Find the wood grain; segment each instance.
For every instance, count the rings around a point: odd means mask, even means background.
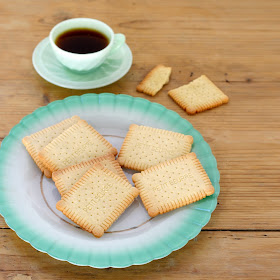
[[[134,266],[123,269],[96,269],[88,267],[80,267],[56,260],[45,254],[38,252],[28,244],[22,241],[11,230],[2,230],[0,233],[0,241],[1,267],[6,269],[2,272],[3,279],[12,279],[17,275],[31,276],[34,279],[71,279],[75,274],[75,279],[79,280],[86,279],[152,279],[252,279],[252,275],[256,279],[279,279],[280,268],[279,265],[280,241],[280,232],[274,232],[202,232],[198,237],[191,241],[184,247],[178,251],[173,252],[170,256],[142,266]]]
[[[221,178],[221,192],[215,212],[202,233],[185,247],[165,258],[146,265],[117,270],[113,269],[99,270],[76,266],[57,261],[46,255],[38,252],[15,235],[0,216],[0,279],[90,279],[127,279],[131,278],[142,279],[233,279],[278,279],[280,270],[278,265],[280,229],[280,175],[279,171],[280,157],[280,98],[279,91],[280,69],[280,32],[280,2],[274,0],[218,1],[214,0],[204,1],[132,0],[30,1],[0,1],[0,56],[1,60],[0,77],[0,142],[7,135],[12,127],[23,117],[39,107],[71,95],[79,95],[89,92],[109,92],[127,94],[160,103],[191,122],[201,133],[210,146],[217,160]],[[74,17],[91,17],[107,22],[114,30],[125,34],[134,57],[132,68],[127,75],[114,84],[95,90],[73,90],[60,88],[45,81],[33,69],[31,58],[33,50],[40,40],[48,36],[50,30],[57,22]],[[213,110],[190,117],[169,98],[166,91],[189,82],[204,73],[230,97],[229,103]],[[160,63],[173,67],[170,83],[153,98],[135,91],[136,86],[151,68]]]

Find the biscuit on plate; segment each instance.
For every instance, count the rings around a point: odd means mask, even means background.
[[[163,65],[158,65],[149,72],[142,81],[137,87],[136,90],[152,96],[156,95],[157,92],[160,91],[163,86],[169,82],[169,76],[170,78],[172,68],[171,67],[167,67]]]
[[[101,237],[104,233],[134,200],[139,195],[139,190],[120,177],[104,167],[99,163],[98,163],[84,174],[82,178],[68,191],[56,205],[57,209],[81,227],[97,237]]]
[[[80,119],[77,115],[72,117],[64,120],[56,124],[39,131],[31,135],[27,136],[25,136],[22,140],[22,142],[33,159],[41,171],[45,173],[46,177],[51,178],[51,174],[46,167],[39,158],[39,152],[47,145],[59,135],[71,126],[79,121]]]
[[[146,209],[151,217],[157,216],[158,214],[162,214],[197,201],[213,194],[215,191],[207,174],[203,168],[195,153],[189,153],[188,155],[182,156],[159,164],[139,173],[136,173],[131,177],[136,186],[140,191],[140,196]]]
[[[52,174],[52,178],[58,190],[62,196],[69,191],[82,176],[91,168],[98,162],[102,164],[106,168],[118,175],[125,180],[128,181],[123,171],[118,162],[113,154],[109,154],[104,156],[93,159],[74,165],[68,167],[54,172]]]
[[[51,173],[60,169],[83,162],[91,159],[110,154],[117,155],[117,149],[112,146],[108,141],[91,126],[84,120],[81,120],[66,130],[45,147],[40,151],[39,156],[40,159],[43,163],[50,171]]]
[[[221,105],[228,102],[229,98],[212,82],[204,75],[201,76],[188,84],[169,91],[168,93],[175,102],[183,109],[189,114],[193,114],[201,112]]]
[[[193,140],[192,136],[160,129],[132,124],[130,126],[121,148],[118,158],[120,165],[126,168],[133,169],[139,171],[145,170],[146,169],[161,162],[187,154],[190,152],[192,146]]]

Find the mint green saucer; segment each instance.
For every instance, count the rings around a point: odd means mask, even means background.
[[[216,161],[209,146],[198,131],[186,120],[182,118],[176,113],[159,104],[140,98],[136,98],[126,95],[104,94],[87,94],[80,96],[72,96],[63,100],[55,101],[44,107],[38,109],[25,117],[14,127],[3,141],[0,150],[0,213],[4,218],[9,227],[14,230],[19,237],[29,243],[38,250],[46,253],[59,260],[64,260],[77,265],[90,266],[98,268],[115,267],[122,268],[127,266],[144,264],[156,259],[162,258],[186,245],[190,239],[194,238],[208,222],[215,207],[220,190],[219,181],[220,177]],[[153,218],[149,218],[139,196],[132,204],[106,232],[100,239],[96,238],[91,234],[82,230],[65,217],[55,206],[60,196],[52,180],[44,177],[29,155],[22,143],[22,138],[76,114],[88,122],[119,150],[130,125],[134,123],[168,130],[194,136],[194,143],[191,150],[197,154],[215,189],[215,194],[197,202]],[[131,182],[132,170],[124,170],[126,175]]]
[[[129,70],[132,64],[132,54],[130,49],[126,43],[114,54],[105,60],[105,62],[98,68],[86,73],[79,73],[71,71],[62,65],[55,57],[50,44],[48,36],[40,42],[36,47],[33,53],[32,60],[34,68],[40,76],[49,82],[61,87],[73,89],[93,89],[102,87],[114,83],[125,75]]]

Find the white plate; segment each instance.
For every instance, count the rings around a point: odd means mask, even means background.
[[[13,128],[8,136],[3,140],[0,152],[0,212],[4,217],[7,223],[20,237],[28,242],[37,249],[61,260],[65,260],[78,265],[87,265],[100,268],[109,267],[124,267],[134,264],[141,264],[146,263],[154,259],[161,258],[180,248],[197,235],[205,224],[209,221],[212,211],[215,209],[219,192],[219,175],[216,162],[210,148],[198,131],[193,128],[191,124],[176,113],[167,109],[159,104],[150,102],[141,98],[135,98],[125,95],[103,94],[86,94],[81,96],[72,96],[60,101],[51,102],[48,106],[42,107],[22,119],[20,123]],[[119,150],[130,124],[135,123],[192,135],[194,139],[192,151],[196,153],[215,188],[215,193],[211,196],[192,204],[151,219],[144,208],[140,199],[137,199],[99,240],[91,234],[78,228],[60,212],[55,207],[56,202],[61,198],[51,179],[46,179],[41,173],[27,152],[21,141],[23,137],[45,128],[73,115],[78,115],[87,121]],[[131,181],[132,170],[125,170],[126,174]]]

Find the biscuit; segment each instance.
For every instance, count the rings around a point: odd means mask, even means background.
[[[158,65],[149,72],[142,81],[136,88],[136,90],[152,96],[156,95],[157,92],[160,91],[163,86],[169,82],[169,76],[170,78],[172,68],[171,67],[167,67],[163,65]]]
[[[86,173],[62,198],[56,205],[57,209],[61,211],[69,218],[83,228],[97,237],[101,237],[104,233],[134,200],[138,195],[140,191],[136,188],[131,186],[128,182],[104,167],[99,163],[98,163],[88,171]]]
[[[82,176],[91,168],[98,162],[103,166],[119,176],[128,182],[128,181],[122,169],[119,164],[115,159],[115,156],[112,154],[111,154],[100,157],[68,167],[64,169],[59,170],[52,173],[52,178],[58,190],[62,196],[69,191]]]
[[[48,127],[33,134],[25,137],[22,140],[22,142],[33,159],[41,171],[45,173],[46,177],[51,178],[51,174],[46,167],[40,160],[38,155],[41,150],[54,139],[63,132],[71,126],[79,121],[80,119],[77,115],[72,117],[64,120],[52,126]]]
[[[112,147],[112,145],[101,135],[91,126],[84,120],[81,120],[66,130],[45,147],[41,150],[39,154],[39,158],[48,169],[52,172],[65,168],[69,166],[74,165],[79,163],[111,153],[111,154],[116,155],[117,153],[117,149]]]
[[[229,98],[213,83],[204,75],[201,76],[188,84],[172,90],[168,92],[169,96],[183,109],[189,114],[193,114],[201,112],[221,105],[228,102]]]
[[[132,124],[125,138],[118,157],[118,160],[121,166],[139,171],[145,170],[146,169],[161,162],[184,155],[190,152],[193,141],[193,137],[192,136],[160,129]]]
[[[146,209],[151,217],[153,217],[200,200],[214,193],[214,189],[207,174],[203,168],[195,153],[188,153],[190,154],[168,161],[164,162],[139,173],[136,173],[131,177],[136,186],[140,191],[140,196]]]

